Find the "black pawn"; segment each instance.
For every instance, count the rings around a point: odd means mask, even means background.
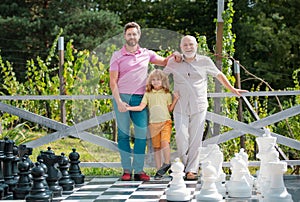
[[[49,194],[47,193],[43,183],[44,177],[45,172],[43,168],[41,167],[39,162],[36,162],[35,166],[31,171],[31,172],[33,179],[33,184],[31,189],[28,195],[26,197],[25,196],[26,202],[50,202],[51,200],[51,198]]]
[[[75,185],[80,185],[84,184],[84,179],[85,177],[81,172],[79,165],[80,161],[79,160],[80,156],[78,152],[77,153],[75,148],[73,148],[71,153],[69,154],[70,164],[69,173],[71,177],[72,181],[73,179],[75,183]]]
[[[16,199],[25,199],[25,196],[28,195],[31,189],[31,179],[29,174],[30,172],[30,164],[27,160],[26,162],[26,157],[23,157],[21,162],[18,163],[19,178],[16,186],[13,191],[13,198]]]
[[[53,192],[50,190],[47,182],[46,179],[48,176],[47,171],[48,173],[48,169],[47,167],[43,162],[43,160],[40,155],[39,157],[38,155],[37,160],[40,164],[40,165],[44,170],[45,174],[44,175],[43,183],[46,191],[52,200],[53,196]]]
[[[71,194],[74,188],[74,182],[71,178],[68,171],[69,167],[69,160],[65,155],[64,153],[61,153],[62,158],[60,162],[59,163],[59,168],[62,174],[62,178],[59,181],[59,185],[62,186],[63,190],[64,193],[66,194],[70,192]]]

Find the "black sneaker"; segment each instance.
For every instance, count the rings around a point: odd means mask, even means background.
[[[156,173],[154,177],[154,180],[160,180],[164,177],[163,176],[157,173]]]
[[[172,164],[167,164],[163,163],[162,167],[156,172],[156,175],[158,175],[162,176],[170,169],[171,165]]]

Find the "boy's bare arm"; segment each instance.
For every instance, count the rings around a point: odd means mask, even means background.
[[[178,92],[174,92],[173,95],[173,99],[172,104],[168,106],[169,112],[172,112],[174,109],[177,102],[179,98],[179,93]]]
[[[132,111],[142,111],[147,105],[144,103],[140,103],[140,105],[138,106],[130,106],[126,107],[127,110]]]

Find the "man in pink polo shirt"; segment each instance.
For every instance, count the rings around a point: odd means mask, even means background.
[[[158,55],[153,51],[140,47],[138,43],[141,35],[141,30],[139,25],[133,21],[124,25],[124,38],[126,42],[124,46],[119,50],[114,52],[110,62],[110,87],[112,91],[114,111],[116,116],[118,131],[118,146],[121,158],[121,162],[123,170],[122,181],[131,180],[132,174],[134,170],[134,180],[148,181],[151,178],[143,171],[146,143],[146,138],[148,122],[148,111],[146,107],[143,111],[127,111],[125,106],[138,106],[142,99],[145,89],[149,62],[159,66],[166,66],[168,60],[171,56],[167,58],[164,58]],[[132,152],[130,145],[130,122],[132,121],[134,128],[134,146]]]

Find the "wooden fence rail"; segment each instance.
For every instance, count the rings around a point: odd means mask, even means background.
[[[56,131],[36,140],[26,143],[26,146],[35,148],[68,136],[72,136],[108,149],[114,151],[118,152],[118,147],[117,143],[85,131],[88,129],[115,118],[113,111],[75,124],[72,127],[62,123],[16,107],[0,102],[0,111],[15,115],[28,121],[33,122]],[[249,124],[246,124],[212,112],[208,112],[206,119],[211,122],[230,127],[233,130],[221,134],[217,134],[205,140],[202,144],[205,146],[209,144],[219,144],[240,136],[246,134],[250,134],[258,137],[264,134],[263,128],[267,126],[297,115],[300,113],[300,105],[298,105],[271,115],[262,119],[259,119]],[[112,99],[112,96],[102,95],[60,95],[56,96],[52,95],[46,96],[29,96],[0,96],[0,100],[82,100],[105,99]],[[265,96],[291,96],[300,95],[300,91],[262,91],[258,92],[249,92],[243,94],[243,99],[251,110],[252,107],[246,97]],[[270,133],[277,138],[277,143],[299,150],[300,150],[300,141],[289,138],[280,134]],[[120,162],[81,162],[81,167],[121,167]],[[236,95],[230,93],[209,93],[208,97],[214,98],[219,97],[231,97]],[[300,160],[287,160],[288,165],[300,165]],[[151,161],[146,162],[146,167],[153,167],[153,162]],[[257,162],[249,162],[249,166],[253,166],[257,165]],[[146,159],[151,159],[150,154],[147,154]],[[224,162],[223,166],[229,166],[228,162]],[[176,157],[176,151],[171,156]]]

